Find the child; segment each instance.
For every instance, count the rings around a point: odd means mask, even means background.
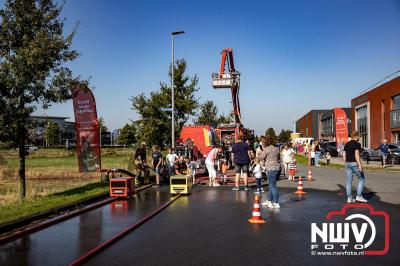
[[[250,165],[255,165],[255,157],[256,159],[255,153],[254,151],[250,149],[249,152]],[[248,172],[249,176],[252,176],[253,173],[250,171]]]
[[[192,177],[192,182],[194,186],[195,183],[195,176],[196,172],[195,163],[194,161],[190,161],[190,159],[188,158],[186,158],[187,172],[187,174],[185,174],[189,177]]]
[[[329,152],[326,152],[327,165],[329,165],[330,164],[331,156]]]
[[[260,159],[256,157],[254,163],[252,167],[252,171],[256,179],[257,187],[257,191],[254,193],[259,194],[264,191],[262,187],[262,169],[260,163]]]
[[[294,181],[295,179],[296,170],[297,166],[297,162],[295,156],[295,155],[293,152],[291,155],[291,160],[290,160],[288,168],[289,168],[289,179],[287,180],[291,181]]]
[[[226,176],[227,172],[227,163],[226,159],[220,159],[220,164],[221,180],[222,184],[227,184],[227,174]]]
[[[311,151],[310,154],[310,163],[313,167],[315,164],[315,151]]]

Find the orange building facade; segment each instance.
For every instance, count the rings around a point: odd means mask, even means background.
[[[351,100],[352,112],[352,129],[361,132],[361,143],[364,148],[377,148],[383,139],[387,139],[389,143],[395,143],[400,142],[400,72],[397,72],[392,75],[383,81],[378,83],[370,89],[355,98]]]

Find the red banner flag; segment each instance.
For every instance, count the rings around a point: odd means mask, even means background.
[[[347,116],[345,112],[342,108],[334,108],[335,121],[336,135],[337,148],[340,155],[344,154],[343,153],[344,146],[348,140],[348,125],[347,127],[348,121]]]
[[[75,119],[76,138],[77,152],[79,168],[79,172],[88,172],[99,171],[101,168],[101,154],[100,150],[99,127],[97,116],[96,105],[94,97],[90,89],[76,86],[73,91],[73,103]]]

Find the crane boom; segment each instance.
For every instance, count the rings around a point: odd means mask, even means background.
[[[225,67],[227,61],[228,63],[228,67],[229,73],[234,72],[235,70],[233,58],[233,51],[231,48],[227,48],[223,50],[221,54],[221,62],[219,75],[220,79],[224,73],[225,75]]]
[[[242,126],[240,108],[239,98],[240,78],[240,72],[236,71],[234,65],[233,52],[232,48],[225,48],[221,53],[221,62],[220,69],[219,73],[212,73],[212,84],[215,89],[224,88],[229,88],[231,89],[233,109],[234,114],[235,122],[238,126]]]

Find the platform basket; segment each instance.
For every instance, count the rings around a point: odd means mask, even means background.
[[[223,74],[222,77],[219,77],[218,73],[213,73],[212,76],[212,86],[216,89],[231,88],[238,85],[239,83],[239,74],[232,75],[230,74]]]

